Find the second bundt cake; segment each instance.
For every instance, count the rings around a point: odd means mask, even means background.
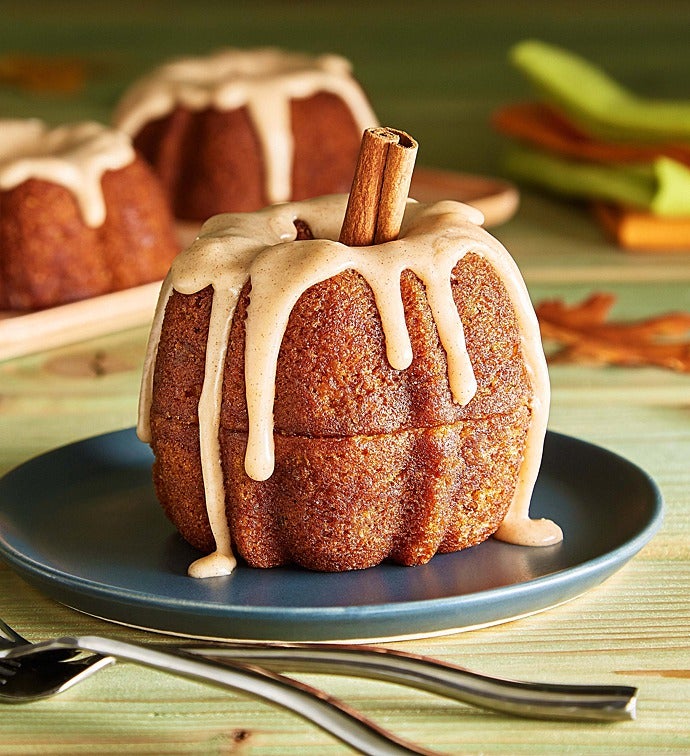
[[[146,162],[136,154],[127,135],[91,121],[52,128],[36,119],[0,121],[0,309],[21,311],[46,308],[162,279],[179,249],[173,219],[160,184]]]
[[[273,206],[256,213],[219,216],[207,221],[197,241],[175,261],[164,287],[152,332],[140,403],[139,435],[153,445],[155,490],[167,514],[185,538],[207,556],[190,568],[193,575],[223,574],[234,567],[233,549],[251,566],[264,567],[293,563],[315,570],[336,571],[368,567],[388,558],[405,565],[423,564],[436,553],[466,549],[495,533],[507,540],[531,544],[555,542],[561,533],[552,522],[528,519],[529,500],[540,464],[549,400],[548,378],[536,318],[519,271],[505,249],[481,227],[481,213],[453,201],[427,205],[408,203],[399,239],[372,247],[349,247],[337,241],[348,197],[341,195]]]
[[[177,219],[202,222],[216,213],[255,210],[275,202],[306,198],[349,190],[363,129],[376,125],[376,118],[346,59],[334,55],[312,56],[269,48],[243,50],[226,49],[204,57],[186,58],[166,63],[132,85],[123,97],[115,113],[115,124],[132,136],[134,143],[155,169],[164,184]]]

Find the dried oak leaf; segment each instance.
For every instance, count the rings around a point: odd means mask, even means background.
[[[673,312],[641,320],[625,322],[607,320],[616,297],[607,293],[594,293],[578,304],[568,305],[561,300],[549,300],[541,302],[535,309],[539,320],[543,342],[555,342],[559,347],[549,358],[551,362],[571,362],[619,365],[654,365],[681,372],[690,373],[690,312]]]
[[[11,53],[0,56],[0,83],[7,84],[29,91],[62,94],[74,94],[83,89],[87,76],[87,70],[89,66],[86,61],[74,57],[56,56],[52,57],[27,54]]]

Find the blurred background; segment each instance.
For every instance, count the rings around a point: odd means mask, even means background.
[[[279,46],[316,53],[335,52],[349,57],[382,122],[408,131],[420,141],[419,164],[473,172],[497,172],[501,140],[489,127],[490,114],[502,103],[527,97],[530,88],[507,61],[508,48],[521,39],[536,38],[574,50],[637,92],[662,97],[690,97],[690,3],[619,0],[567,2],[510,0],[426,2],[379,0],[248,2],[163,0],[96,2],[85,0],[0,0],[0,117],[41,116],[52,122],[89,118],[108,121],[113,106],[128,83],[154,65],[172,56],[204,53],[222,46]],[[65,93],[33,92],[12,73],[12,58],[18,53],[57,59],[46,63],[82,68],[83,82]]]

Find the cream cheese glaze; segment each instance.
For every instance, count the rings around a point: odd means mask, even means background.
[[[225,496],[219,446],[220,407],[225,356],[232,318],[243,285],[250,278],[252,287],[246,322],[245,371],[249,430],[245,461],[246,474],[257,481],[269,478],[273,470],[273,407],[278,354],[290,313],[304,290],[349,268],[358,271],[371,286],[382,321],[389,363],[398,370],[406,369],[413,358],[405,320],[400,285],[401,271],[411,269],[424,284],[441,343],[447,354],[449,383],[455,401],[464,406],[473,398],[477,385],[465,346],[463,327],[451,292],[451,273],[458,261],[471,252],[482,256],[493,266],[506,288],[515,311],[520,332],[523,359],[532,385],[531,417],[522,464],[511,506],[495,537],[524,545],[548,545],[562,540],[560,528],[549,520],[532,520],[529,516],[530,499],[540,466],[549,408],[549,379],[537,319],[518,267],[503,246],[481,227],[483,217],[477,209],[449,200],[426,206],[409,200],[398,239],[375,247],[349,247],[337,242],[348,196],[334,195],[305,201],[275,205],[254,213],[217,215],[205,223],[196,241],[176,258],[163,285],[152,328],[143,374],[139,409],[138,436],[149,443],[153,372],[166,304],[173,289],[187,295],[212,285],[214,294],[206,356],[204,383],[198,410],[202,468],[208,514],[217,550],[190,566],[190,575],[203,576],[229,573],[235,564],[225,512]],[[296,241],[295,219],[304,220],[313,230],[314,239]]]
[[[246,49],[226,49],[201,58],[183,58],[161,66],[135,84],[125,94],[115,113],[115,124],[134,137],[147,122],[166,116],[178,105],[197,111],[212,107],[222,111],[246,106],[260,141],[266,170],[267,194],[271,203],[289,200],[291,193],[292,157],[294,152],[290,118],[290,100],[310,97],[318,92],[328,92],[336,95],[347,104],[360,130],[377,125],[377,120],[360,86],[352,76],[349,61],[337,55],[324,55],[317,57],[270,48]]]
[[[83,122],[52,128],[38,119],[0,119],[0,189],[13,189],[32,177],[66,187],[75,196],[85,223],[92,227],[98,227],[105,221],[106,210],[101,183],[105,171],[121,169],[135,160],[135,153],[130,140],[126,134],[94,122]]]

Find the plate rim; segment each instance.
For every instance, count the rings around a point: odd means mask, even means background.
[[[0,532],[0,556],[26,580],[54,599],[76,610],[109,621],[143,628],[145,626],[92,612],[55,596],[65,593],[102,603],[109,602],[149,612],[171,611],[177,613],[193,610],[199,617],[218,621],[251,623],[259,621],[288,625],[292,622],[334,622],[366,623],[376,618],[378,622],[413,617],[423,611],[429,614],[465,611],[469,607],[484,606],[538,595],[544,589],[550,593],[561,591],[570,585],[585,585],[566,597],[523,612],[512,612],[518,617],[543,611],[577,597],[608,578],[641,550],[659,530],[664,517],[664,505],[661,490],[649,473],[622,455],[586,440],[549,430],[546,443],[575,444],[586,451],[605,456],[635,473],[644,485],[648,505],[643,526],[617,546],[577,564],[519,582],[487,588],[469,593],[366,604],[334,606],[322,605],[294,606],[220,604],[197,598],[172,597],[110,584],[66,572],[41,562],[17,549]],[[106,441],[113,437],[133,434],[134,428],[126,428],[88,437],[62,445],[26,460],[0,477],[0,484],[49,455],[72,452],[75,447]],[[399,637],[423,637],[467,630],[512,621],[511,616],[468,626],[400,634]],[[169,628],[144,628],[152,631],[185,635]],[[433,557],[440,558],[454,556],[450,554]]]

